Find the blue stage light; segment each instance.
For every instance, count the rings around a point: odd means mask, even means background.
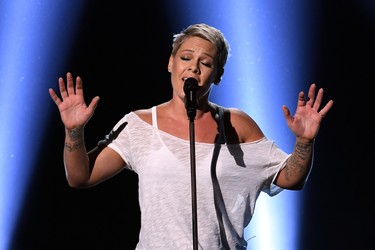
[[[2,0],[0,6],[0,124],[0,250],[8,250],[26,192],[39,150],[43,150],[43,145],[40,144],[46,134],[42,133],[48,125],[46,122],[49,112],[48,108],[51,101],[48,95],[48,88],[52,83],[56,83],[56,76],[63,66],[71,35],[74,31],[80,7],[85,2],[81,0],[75,1],[57,1],[41,0],[37,1],[19,0]]]
[[[165,4],[171,12],[170,18],[175,18],[176,14],[180,16],[179,21],[173,20],[174,29],[180,30],[192,23],[204,22],[221,29],[231,45],[231,55],[227,63],[225,73],[219,86],[214,86],[211,93],[211,100],[224,106],[241,108],[253,117],[261,127],[267,138],[277,141],[278,145],[288,152],[292,151],[295,141],[294,136],[287,127],[281,108],[283,104],[287,105],[293,112],[297,103],[298,92],[302,90],[306,91],[310,82],[307,70],[311,67],[313,48],[309,40],[314,34],[314,28],[308,23],[312,2],[281,1],[204,1],[181,1]],[[284,250],[297,250],[300,213],[300,198],[301,192],[285,191],[271,198],[264,194],[260,195],[255,211],[254,218],[246,229],[245,234],[248,239],[248,249],[267,250],[273,249]]]

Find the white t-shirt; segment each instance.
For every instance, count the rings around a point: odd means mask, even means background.
[[[192,212],[190,141],[177,138],[158,129],[157,124],[155,107],[153,107],[153,126],[142,120],[133,112],[127,113],[113,128],[114,132],[122,125],[127,124],[118,135],[108,146],[118,152],[127,164],[127,168],[137,173],[139,181],[139,202],[141,213],[141,227],[136,250],[178,250],[193,249]],[[289,155],[284,152],[273,142],[264,137],[257,141],[232,145],[195,142],[196,195],[197,203],[197,234],[199,249],[209,250],[226,249],[246,249],[247,243],[244,237],[244,229],[252,218],[256,201],[261,191],[273,196],[283,190],[272,184],[278,172],[285,166],[285,162]]]

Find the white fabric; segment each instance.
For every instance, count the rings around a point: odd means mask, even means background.
[[[131,112],[124,116],[115,126],[114,131],[123,123],[128,122],[126,126],[118,136],[108,146],[118,152],[127,164],[128,169],[135,171],[138,175],[139,181],[139,201],[141,212],[141,228],[137,250],[177,250],[193,249],[190,148],[190,141],[179,139],[158,129],[156,123],[156,109],[153,110],[154,127],[140,119],[135,113]],[[227,244],[232,249],[246,249],[247,242],[243,237],[243,230],[251,220],[258,195],[263,191],[271,196],[277,194],[282,189],[271,189],[273,180],[280,169],[284,167],[288,155],[277,147],[275,143],[265,138],[258,141],[236,145],[221,144],[217,161],[212,172],[211,165],[215,144],[195,142],[198,232],[199,249],[211,250],[225,249],[220,234],[219,220],[223,220]],[[213,200],[222,197],[219,206],[223,209],[222,216],[219,216]],[[218,185],[213,184],[217,176]]]

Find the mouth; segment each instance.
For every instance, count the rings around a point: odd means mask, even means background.
[[[200,87],[199,83],[197,79],[193,77],[186,77],[182,78],[183,82],[186,84],[186,82],[192,80],[190,81],[195,81],[197,83],[198,87]]]
[[[197,82],[198,80],[194,77],[183,77],[182,80],[185,81],[190,78],[192,78],[196,80]]]

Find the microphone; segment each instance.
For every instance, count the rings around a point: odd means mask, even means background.
[[[194,78],[187,78],[184,83],[184,87],[183,87],[185,94],[185,107],[187,110],[187,114],[190,119],[194,119],[196,115],[197,103],[196,92],[198,89],[198,83],[196,79]]]

